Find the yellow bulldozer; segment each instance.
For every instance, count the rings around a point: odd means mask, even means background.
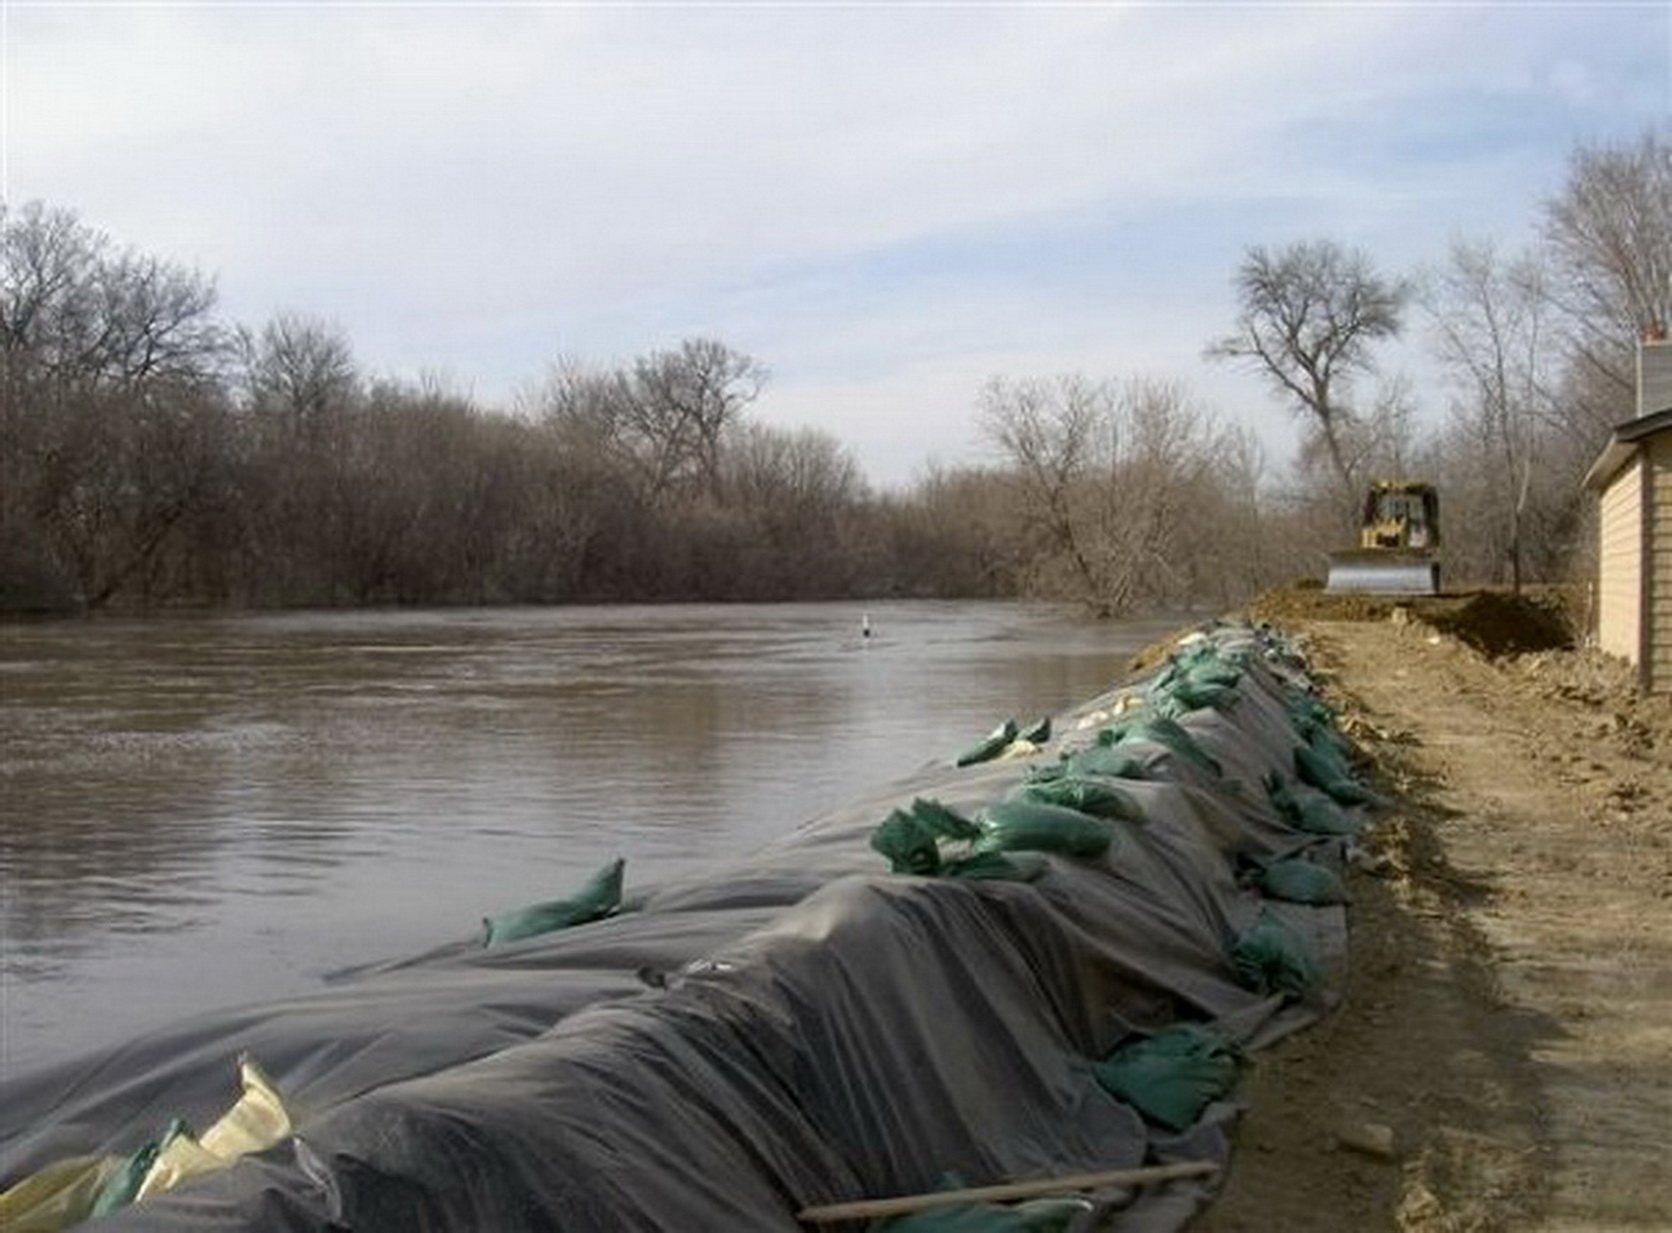
[[[1431,484],[1402,480],[1379,480],[1370,487],[1363,510],[1358,549],[1330,554],[1327,592],[1357,592],[1377,594],[1437,594],[1440,589],[1440,529],[1437,492]]]

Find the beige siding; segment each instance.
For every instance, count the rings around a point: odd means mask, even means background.
[[[1600,649],[1638,664],[1640,648],[1641,579],[1642,454],[1635,455],[1601,492],[1598,605],[1598,637]]]
[[[1649,518],[1647,556],[1649,577],[1646,610],[1649,623],[1646,641],[1647,667],[1644,683],[1654,692],[1672,692],[1672,431],[1657,434],[1646,442],[1644,452],[1646,463],[1644,482],[1651,485],[1645,509]]]

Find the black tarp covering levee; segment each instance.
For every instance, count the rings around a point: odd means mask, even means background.
[[[418,958],[362,969],[311,995],[209,1016],[10,1083],[0,1115],[0,1186],[69,1156],[131,1153],[177,1117],[202,1127],[235,1098],[236,1058],[254,1057],[283,1094],[296,1134],[232,1167],[101,1217],[107,1230],[792,1230],[806,1205],[933,1190],[952,1174],[969,1186],[1182,1159],[1226,1159],[1230,1106],[1219,1102],[1182,1135],[1160,1129],[1098,1085],[1092,1065],[1124,1040],[1182,1021],[1209,1024],[1235,1045],[1256,1049],[1326,1010],[1344,958],[1343,909],[1272,903],[1236,876],[1251,863],[1301,853],[1334,864],[1344,840],[1294,830],[1267,799],[1266,776],[1291,773],[1302,737],[1293,705],[1309,685],[1288,644],[1266,631],[1214,625],[1189,641],[1239,665],[1234,694],[1176,717],[1220,774],[1152,739],[1123,743],[1152,778],[1119,781],[1143,816],[1115,822],[1112,846],[1096,860],[1051,856],[1033,881],[894,876],[868,840],[888,811],[925,795],[972,816],[1063,755],[1088,747],[1165,682],[1153,673],[1055,719],[1056,739],[1028,755],[958,769],[943,761],[880,793],[804,825],[768,850],[695,876],[635,890],[617,916],[488,950],[470,938]],[[1271,911],[1307,938],[1324,978],[1303,996],[1250,990],[1229,956],[1234,938]],[[1210,1191],[1210,1182],[1186,1181],[1112,1198],[1111,1228],[1176,1229]]]

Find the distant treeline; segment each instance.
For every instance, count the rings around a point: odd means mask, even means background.
[[[31,206],[4,222],[4,482],[0,495],[0,604],[13,612],[190,605],[251,607],[813,598],[853,595],[1002,595],[1014,591],[1007,569],[976,529],[939,515],[934,482],[915,495],[875,497],[833,437],[754,424],[745,414],[764,377],[758,363],[719,343],[698,339],[607,372],[562,368],[515,414],[485,408],[439,384],[366,379],[340,329],[289,315],[250,331],[216,321],[212,284],[196,274],[115,247],[68,212]]]
[[[874,492],[841,442],[823,431],[774,429],[749,416],[767,375],[758,361],[716,340],[697,338],[608,369],[560,363],[510,411],[486,408],[440,382],[367,379],[339,327],[289,314],[251,330],[217,320],[213,283],[195,272],[122,248],[66,210],[33,204],[3,219],[4,454],[0,509],[0,608],[56,613],[110,608],[339,606],[1046,595],[1081,599],[1105,612],[1184,602],[1206,590],[1214,601],[1255,581],[1242,560],[1233,574],[1215,575],[1223,555],[1180,508],[1253,499],[1251,475],[1224,473],[1202,437],[1139,430],[1130,448],[1101,454],[1096,485],[1084,474],[1044,476],[1025,446],[1004,466],[927,473],[905,492]],[[1128,399],[1086,384],[1078,393],[1098,415],[1158,423],[1176,395],[1162,389]],[[1166,504],[1140,510],[1139,492],[1164,495]],[[999,402],[1030,387],[990,390]]]
[[[1664,333],[1672,307],[1672,142],[1653,130],[1629,146],[1578,149],[1533,248],[1508,254],[1493,242],[1457,240],[1444,264],[1409,278],[1381,278],[1364,255],[1324,240],[1251,250],[1234,278],[1242,313],[1206,354],[1244,364],[1295,410],[1303,429],[1300,456],[1273,474],[1254,439],[1166,381],[996,376],[975,398],[973,425],[996,450],[994,466],[927,472],[905,491],[875,492],[842,442],[824,431],[776,429],[750,416],[767,376],[762,363],[720,341],[701,337],[606,368],[560,361],[509,408],[487,408],[441,381],[370,378],[338,326],[288,314],[251,329],[218,318],[214,282],[196,272],[120,246],[69,210],[36,203],[0,214],[0,611],[785,599],[1034,596],[1110,614],[1199,604],[1222,609],[1275,582],[1321,570],[1324,552],[1349,544],[1362,487],[1380,474],[1424,475],[1442,488],[1451,578],[1495,583],[1562,576],[1584,559],[1586,505],[1576,482],[1614,424],[1630,416],[1635,340]],[[1419,305],[1446,382],[1444,421],[1420,430],[1407,384],[1375,378],[1374,345],[1398,334]]]

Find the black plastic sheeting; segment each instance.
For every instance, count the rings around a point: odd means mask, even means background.
[[[949,760],[800,828],[775,847],[697,876],[634,890],[618,916],[487,950],[474,937],[414,959],[363,969],[315,994],[191,1021],[10,1083],[0,1115],[0,1186],[73,1154],[131,1152],[176,1118],[205,1126],[236,1097],[236,1058],[247,1051],[279,1086],[297,1129],[293,1137],[224,1171],[103,1217],[100,1230],[793,1230],[803,1206],[937,1189],[949,1174],[973,1185],[1190,1159],[1227,1160],[1233,1105],[1218,1101],[1186,1132],[1166,1132],[1099,1087],[1093,1064],[1122,1042],[1177,1022],[1208,1023],[1233,1044],[1256,1049],[1323,1014],[1338,987],[1346,944],[1343,908],[1274,902],[1236,880],[1238,868],[1303,853],[1335,865],[1346,841],[1286,826],[1261,785],[1271,771],[1292,775],[1298,736],[1287,703],[1309,683],[1286,644],[1262,630],[1215,625],[1208,641],[1249,660],[1230,705],[1187,711],[1179,721],[1224,771],[1218,776],[1154,741],[1127,745],[1154,779],[1119,781],[1143,819],[1115,822],[1115,843],[1094,861],[1051,856],[1035,881],[973,881],[892,875],[868,839],[889,811],[924,795],[971,815],[1017,786],[1029,768],[1090,744],[1122,698],[1144,693],[1138,680],[1055,719],[1056,739],[1031,756],[954,769]],[[1309,938],[1326,978],[1303,997],[1257,994],[1238,981],[1230,945],[1266,909]],[[1115,1196],[1108,1228],[1177,1229],[1212,1191],[1194,1179]]]

